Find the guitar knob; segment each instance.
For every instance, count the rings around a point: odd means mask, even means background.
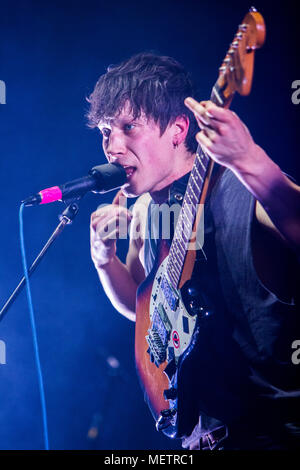
[[[174,400],[177,396],[177,389],[175,387],[171,387],[171,388],[164,390],[164,398],[167,400]]]
[[[170,409],[168,409],[162,410],[156,422],[156,427],[157,431],[161,431],[166,428],[172,425],[172,421],[177,412],[178,411],[174,408]]]

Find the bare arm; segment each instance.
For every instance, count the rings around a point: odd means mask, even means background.
[[[119,312],[130,320],[135,321],[135,313],[136,293],[138,286],[144,278],[144,271],[141,263],[139,259],[139,254],[141,247],[141,239],[134,238],[130,240],[128,253],[125,264],[120,261],[116,254],[116,245],[117,239],[120,235],[121,225],[127,228],[132,216],[130,212],[125,208],[118,205],[119,200],[117,197],[113,204],[100,209],[93,213],[91,217],[91,255],[101,283],[105,292],[112,304]],[[135,213],[133,217],[135,225],[137,216]]]
[[[135,321],[135,311],[136,293],[138,285],[132,277],[126,265],[122,263],[117,256],[113,256],[108,264],[102,267],[96,268],[101,282],[105,292],[115,309],[130,320]]]

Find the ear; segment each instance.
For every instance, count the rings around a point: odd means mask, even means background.
[[[181,115],[183,116],[177,116],[171,127],[172,127],[172,131],[173,145],[177,146],[184,142],[189,128],[189,118],[185,115]]]

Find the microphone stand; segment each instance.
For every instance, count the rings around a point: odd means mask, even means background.
[[[65,226],[71,224],[77,214],[79,210],[79,206],[75,201],[81,198],[79,198],[73,200],[59,216],[60,223],[58,225],[44,246],[30,267],[28,271],[28,276],[30,276],[35,270],[50,247],[63,230]],[[24,275],[20,282],[11,295],[2,308],[0,312],[0,321],[3,319],[7,311],[14,301],[24,286],[27,280]]]

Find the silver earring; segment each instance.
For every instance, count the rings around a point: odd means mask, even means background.
[[[178,146],[178,142],[173,142],[173,146],[175,150]]]

